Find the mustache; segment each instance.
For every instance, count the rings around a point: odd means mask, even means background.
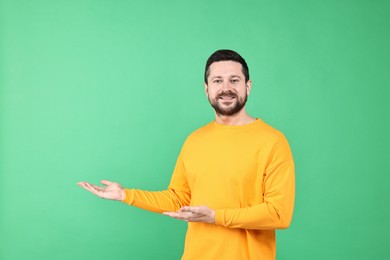
[[[216,98],[225,97],[223,96],[233,97],[237,97],[237,94],[234,92],[230,90],[226,91],[223,91],[216,96]]]

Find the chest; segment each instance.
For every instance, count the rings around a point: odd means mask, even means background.
[[[236,185],[245,186],[262,180],[264,170],[267,159],[265,148],[255,140],[244,138],[227,136],[216,139],[209,138],[207,142],[199,141],[193,144],[186,152],[184,158],[184,164],[189,184],[200,184],[204,183],[208,185],[215,183],[225,183],[227,188],[233,184]]]

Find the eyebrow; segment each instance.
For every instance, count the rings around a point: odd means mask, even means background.
[[[237,77],[241,79],[241,76],[237,75],[232,75],[228,77],[231,78]],[[215,76],[210,79],[212,80],[216,78],[222,78],[222,76]]]

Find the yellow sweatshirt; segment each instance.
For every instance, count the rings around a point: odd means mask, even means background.
[[[167,190],[154,192],[132,189],[126,189],[125,203],[155,212],[176,211],[186,205],[197,206],[204,205],[216,211],[215,218],[215,224],[189,222],[182,260],[243,260],[247,259],[260,260],[266,260],[275,259],[276,250],[275,237],[275,229],[287,228],[291,221],[293,210],[295,189],[294,166],[292,155],[288,143],[283,134],[265,123],[258,119],[252,123],[241,126],[230,126],[222,125],[212,122],[194,132],[188,137],[183,146],[175,167],[170,184]]]

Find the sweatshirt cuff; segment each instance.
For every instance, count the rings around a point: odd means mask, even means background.
[[[220,210],[215,210],[215,224],[225,226],[225,209],[218,209]]]
[[[129,205],[133,205],[132,204],[134,200],[134,190],[132,189],[125,189],[125,198],[121,201]]]

